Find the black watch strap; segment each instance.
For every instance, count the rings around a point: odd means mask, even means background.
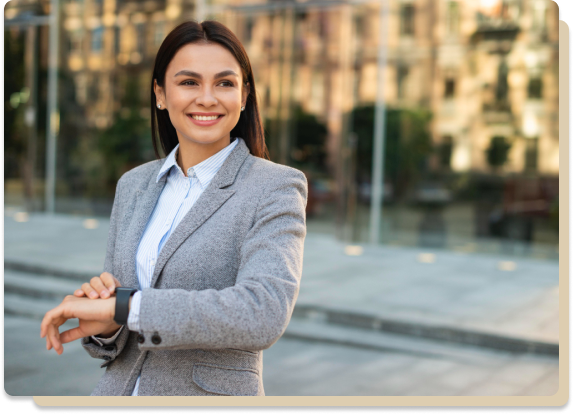
[[[129,304],[130,298],[133,294],[137,292],[137,289],[131,288],[117,287],[115,290],[116,296],[115,313],[114,320],[117,324],[122,325],[126,325],[129,313]]]

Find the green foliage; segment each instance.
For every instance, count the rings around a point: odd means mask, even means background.
[[[24,37],[22,33],[19,33],[14,36],[12,30],[5,30],[4,47],[4,117],[4,129],[5,145],[4,170],[5,178],[11,178],[20,176],[20,170],[19,159],[23,156],[26,149],[26,142],[27,136],[24,124],[24,105],[19,105],[14,108],[11,104],[10,98],[15,94],[19,93],[24,85],[24,78],[25,74],[24,69]]]
[[[410,184],[415,183],[426,171],[426,161],[432,150],[432,144],[428,126],[432,116],[427,109],[397,109],[387,108],[386,113],[384,171],[385,179],[392,182],[398,195]],[[371,176],[372,167],[375,107],[371,105],[354,108],[352,130],[358,135],[357,160],[357,173],[359,178],[366,179]]]
[[[487,161],[489,165],[495,169],[505,164],[508,158],[509,149],[511,148],[511,144],[507,142],[505,137],[501,136],[494,136],[491,140],[489,148],[486,151]]]
[[[291,149],[291,156],[294,165],[300,168],[311,169],[316,169],[323,172],[325,166],[326,153],[325,146],[326,144],[327,130],[326,126],[317,119],[314,115],[304,112],[300,106],[296,106],[293,115],[293,139]]]
[[[322,172],[327,168],[325,164],[326,158],[326,142],[328,130],[324,124],[314,115],[305,112],[298,104],[294,109],[289,123],[292,129],[290,136],[292,137],[288,159],[289,165],[307,171],[312,170]],[[271,118],[264,118],[265,141],[270,153],[271,159],[276,162],[280,162],[280,129],[283,125],[279,120]]]
[[[125,86],[125,95],[122,101],[122,107],[115,115],[114,120],[111,126],[97,134],[97,149],[101,154],[104,163],[103,176],[107,187],[113,191],[118,180],[123,173],[143,163],[154,159],[151,137],[150,120],[141,116],[140,109],[142,105],[139,98],[138,82],[136,77],[128,77]]]

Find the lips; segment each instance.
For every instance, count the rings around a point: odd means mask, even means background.
[[[209,126],[214,125],[220,121],[220,120],[224,115],[216,113],[193,113],[191,114],[187,114],[187,116],[195,125],[202,126]],[[217,116],[217,118],[213,119],[195,119],[192,115],[204,117],[208,117]]]

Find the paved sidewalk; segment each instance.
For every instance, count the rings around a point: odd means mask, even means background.
[[[352,256],[345,254],[345,245],[327,236],[308,233],[305,245],[303,274],[297,309],[303,309],[306,316],[329,319],[329,313],[346,314],[353,320],[365,319],[379,325],[386,320],[412,327],[408,334],[416,334],[416,326],[491,335],[557,345],[558,341],[558,296],[559,262],[451,252],[431,249],[364,245],[362,255]],[[31,214],[26,222],[16,222],[13,211],[7,210],[4,223],[5,268],[74,277],[78,275],[86,280],[102,272],[109,220],[97,219],[97,229],[84,228],[85,218],[63,215]]]
[[[558,391],[559,363],[555,358],[537,355],[522,355],[456,345],[449,346],[443,357],[423,353],[368,349],[294,339],[283,336],[277,343],[263,352],[263,378],[265,393],[270,396],[310,396],[314,395],[337,396],[400,395],[533,396],[551,395]],[[63,355],[45,349],[45,341],[39,337],[39,321],[23,317],[5,316],[5,342],[4,387],[7,394],[14,396],[37,395],[89,395],[104,371],[98,367],[102,361],[90,358],[77,341],[64,345]],[[417,339],[410,339],[410,345],[425,348]],[[61,329],[68,329],[78,325],[69,320]]]

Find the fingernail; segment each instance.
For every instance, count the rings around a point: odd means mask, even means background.
[[[92,298],[97,298],[98,294],[97,296],[97,293],[93,292],[90,292],[89,296]]]
[[[109,293],[106,291],[102,291],[101,293],[101,297],[106,298],[110,297],[109,296]]]

